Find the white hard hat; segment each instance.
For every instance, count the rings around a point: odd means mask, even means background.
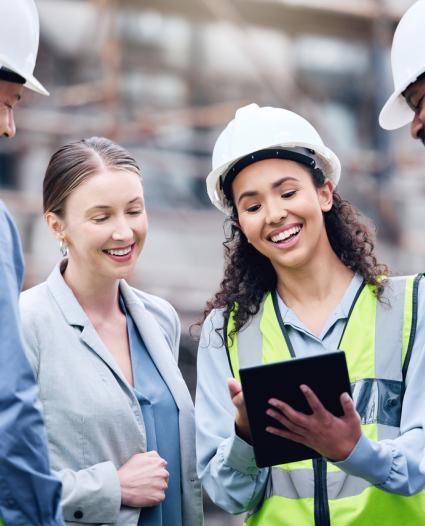
[[[209,174],[206,181],[208,195],[211,201],[220,211],[228,214],[231,210],[231,205],[225,195],[223,188],[224,181],[229,172],[235,164],[247,157],[265,151],[273,150],[279,158],[279,151],[290,151],[301,156],[314,161],[309,165],[318,167],[329,180],[336,186],[340,178],[341,168],[340,162],[336,155],[325,145],[316,130],[306,119],[295,113],[284,109],[271,107],[260,107],[256,104],[251,104],[237,110],[234,118],[221,133],[214,146],[212,161],[212,170]]]
[[[30,89],[44,95],[50,95],[47,91],[33,75],[38,50],[39,40],[39,20],[37,8],[33,0],[0,0],[0,69],[8,70],[22,77],[25,82],[25,86]]]
[[[391,130],[399,128],[407,124],[413,120],[414,114],[408,105],[402,93],[421,75],[425,72],[425,0],[419,0],[408,9],[401,19],[395,32],[391,52],[391,61],[394,86],[394,91],[385,104],[379,116],[379,123],[385,129]]]

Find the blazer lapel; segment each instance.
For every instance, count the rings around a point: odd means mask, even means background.
[[[85,343],[88,347],[98,355],[113,372],[119,381],[123,384],[127,391],[132,393],[132,389],[115,361],[113,357],[104,344],[89,320],[88,323],[84,326],[80,336],[81,341]]]
[[[66,320],[70,325],[79,327],[81,328],[80,339],[93,351],[98,355],[113,372],[116,377],[123,385],[133,398],[133,391],[110,353],[100,338],[89,319],[74,295],[72,291],[67,285],[63,278],[61,271],[61,265],[63,271],[63,265],[67,263],[65,259],[63,262],[54,269],[47,280],[48,288],[54,297]]]
[[[178,367],[173,357],[172,352],[164,336],[158,323],[152,314],[148,312],[143,304],[123,280],[120,285],[121,291],[128,309],[140,333],[152,359],[166,384],[167,384],[179,410],[186,408],[191,408],[191,398],[189,392]]]

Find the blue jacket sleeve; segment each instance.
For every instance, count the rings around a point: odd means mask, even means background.
[[[35,380],[30,366],[24,353],[18,314],[18,297],[22,281],[23,265],[19,237],[15,226],[4,205],[0,201],[0,444],[0,514],[8,526],[51,526],[63,525],[62,515],[59,505],[60,501],[61,485],[51,474],[48,459],[47,442]]]

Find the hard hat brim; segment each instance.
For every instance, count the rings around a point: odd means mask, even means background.
[[[403,95],[400,93],[395,92],[387,101],[380,112],[379,119],[379,123],[382,128],[388,130],[394,130],[402,127],[413,121],[414,113],[409,107]]]
[[[388,130],[394,130],[402,127],[413,121],[414,113],[409,107],[403,95],[402,95],[406,89],[418,79],[418,77],[425,72],[421,69],[421,70],[412,75],[400,86],[392,94],[384,105],[379,116],[379,123],[382,128]]]
[[[25,87],[42,95],[47,96],[51,95],[44,87],[33,75],[29,75],[20,69],[15,67],[6,60],[0,54],[0,67],[4,66],[5,67],[16,73],[25,79],[26,81],[24,85]]]
[[[49,96],[50,94],[38,80],[33,76],[29,77],[24,85],[27,88],[40,94],[45,96]]]

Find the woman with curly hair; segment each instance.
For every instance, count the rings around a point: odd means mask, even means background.
[[[342,172],[338,158],[322,141],[316,130],[306,120],[289,110],[251,105],[241,108],[217,140],[213,155],[213,169],[206,182],[212,203],[227,215],[229,230],[224,244],[226,261],[220,289],[206,307],[198,355],[198,383],[196,401],[198,473],[213,502],[232,513],[247,512],[246,525],[318,525],[419,524],[425,515],[425,498],[421,490],[425,485],[425,466],[422,461],[425,439],[423,425],[425,356],[422,351],[425,326],[425,299],[421,275],[390,279],[387,267],[376,260],[373,237],[353,206],[334,191]],[[328,352],[335,349],[345,350],[354,400],[346,392],[340,396],[343,417],[336,417],[325,409],[309,386],[299,386],[312,410],[309,415],[298,412],[280,400],[270,399],[268,432],[312,448],[320,454],[320,458],[261,469],[257,467],[251,443],[251,435],[239,379],[239,368]]]

